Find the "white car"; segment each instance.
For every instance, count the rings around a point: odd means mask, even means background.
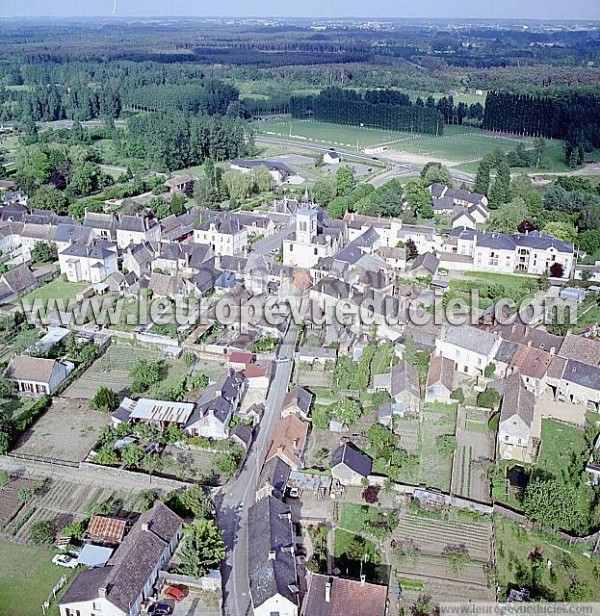
[[[72,556],[65,554],[56,554],[52,559],[52,563],[56,565],[65,567],[73,569],[77,567],[79,563],[78,564],[78,559]]]

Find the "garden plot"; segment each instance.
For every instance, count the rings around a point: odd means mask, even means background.
[[[0,488],[0,530],[2,530],[13,520],[25,503],[19,494],[19,490],[25,490],[29,492],[33,492],[35,483],[33,480],[21,477],[12,477],[6,485]]]
[[[452,493],[481,502],[490,503],[490,482],[488,474],[488,469],[494,458],[495,449],[493,435],[488,426],[489,413],[484,409],[480,409],[469,407],[461,407],[458,414],[457,429],[457,445],[454,457],[452,477]]]
[[[32,496],[9,524],[5,527],[4,532],[24,541],[28,541],[31,526],[37,522],[49,520],[54,521],[57,529],[61,528],[72,521],[82,519],[87,515],[91,506],[108,501],[115,503],[117,509],[128,511],[134,510],[138,496],[117,492],[112,489],[93,486],[61,480],[46,480],[42,488],[35,490],[31,490]]]
[[[137,346],[113,342],[103,355],[76,381],[64,392],[64,397],[90,400],[100,387],[104,386],[112,389],[120,395],[127,395],[128,390],[132,383],[129,372],[141,358],[150,361],[158,360],[164,357],[163,351],[159,347]],[[184,374],[185,368],[182,362],[176,360],[168,363],[169,367],[169,377],[177,373]]]
[[[402,587],[402,580],[407,580],[406,585],[410,587],[415,584],[421,585],[420,593],[432,596],[434,603],[442,601],[458,601],[468,597],[473,600],[487,600],[491,601],[495,599],[494,588],[488,573],[491,556],[492,527],[490,521],[480,522],[471,520],[432,518],[405,512],[392,536],[397,545],[394,556],[396,574]],[[458,551],[461,556],[452,556]]]
[[[305,362],[296,362],[294,372],[294,382],[299,386],[325,388],[333,389],[334,373],[333,369],[327,369],[322,366],[312,365]]]
[[[448,492],[451,484],[452,466],[452,454],[449,455],[440,450],[440,437],[455,435],[457,405],[436,404],[424,404],[421,415],[421,450],[419,468],[419,483]]]
[[[438,556],[442,555],[447,546],[465,545],[471,559],[482,562],[488,562],[491,554],[491,525],[489,521],[479,522],[471,520],[432,518],[405,512],[401,517],[397,528],[393,534],[398,544],[412,542],[417,551]]]
[[[395,433],[400,439],[399,445],[411,454],[418,454],[419,448],[419,424],[417,419],[401,418],[396,421],[395,426]]]
[[[99,436],[101,429],[108,421],[107,415],[97,411],[91,410],[86,402],[81,400],[71,400],[63,398],[55,398],[51,406],[21,438],[11,453],[17,455],[51,459],[76,464],[83,461]]]

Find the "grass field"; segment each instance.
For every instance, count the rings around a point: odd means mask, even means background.
[[[64,573],[69,579],[73,577],[74,571],[55,566],[51,562],[54,551],[39,547],[25,546],[0,540],[0,562],[4,563],[0,568],[0,616],[41,616],[41,606],[54,586]],[[47,613],[52,616],[59,613],[54,604],[54,609]]]
[[[294,141],[356,149],[360,150],[377,145],[387,144],[391,149],[401,152],[444,159],[457,163],[467,163],[471,161],[477,161],[487,154],[498,148],[506,152],[514,149],[519,141],[531,146],[533,139],[501,136],[465,126],[445,126],[442,138],[428,135],[344,125],[308,120],[289,119],[260,122],[255,124],[258,131],[266,135],[284,138]]]
[[[35,290],[22,299],[32,302],[39,299],[46,301],[50,299],[61,299],[68,300],[74,298],[77,294],[90,285],[87,283],[71,283],[57,279]]]
[[[591,601],[600,601],[600,568],[596,559],[584,557],[583,552],[592,550],[593,546],[576,545],[570,546],[553,537],[549,537],[535,531],[529,532],[517,524],[502,517],[496,516],[495,523],[497,570],[498,582],[501,589],[501,601],[505,598],[507,586],[519,587],[519,573],[531,567],[532,553],[544,563],[540,568],[540,584],[554,594],[554,600],[560,601],[564,600],[569,587],[575,581],[580,590],[579,598],[570,600]],[[552,574],[545,564],[548,559],[552,562]]]

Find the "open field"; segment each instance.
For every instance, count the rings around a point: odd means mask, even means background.
[[[460,134],[448,133],[441,137],[426,135],[417,135],[394,143],[391,148],[398,151],[410,153],[435,159],[442,159],[458,163],[462,163],[479,160],[498,148],[505,152],[512,150],[521,142],[528,146],[533,144],[533,140],[528,138],[508,137],[471,129],[473,131]]]
[[[113,342],[103,355],[76,381],[64,392],[64,397],[71,398],[91,399],[101,386],[108,386],[121,395],[126,395],[132,382],[128,371],[141,359],[152,361],[162,358],[163,354],[160,348]],[[180,360],[167,360],[168,370],[168,378],[183,374],[186,368]]]
[[[310,120],[289,119],[258,122],[254,124],[259,133],[271,136],[289,139],[289,140],[349,148],[360,150],[367,147],[409,138],[411,133],[384,130],[314,121]]]
[[[40,299],[45,302],[51,299],[59,299],[68,300],[74,298],[80,292],[91,285],[87,283],[71,283],[57,279],[36,289],[22,299],[33,303],[36,299]]]
[[[46,599],[55,584],[65,575],[70,579],[75,575],[75,571],[56,566],[50,562],[54,553],[51,549],[21,545],[7,541],[0,540],[0,561],[3,565],[0,569],[0,616],[40,616],[42,604]],[[59,612],[54,604],[48,615],[53,616]]]
[[[444,135],[440,137],[431,135],[328,123],[309,120],[288,119],[284,120],[274,120],[255,123],[256,130],[265,135],[295,141],[361,151],[365,148],[386,144],[391,150],[436,159],[442,159],[455,164],[466,164],[477,161],[498,148],[506,152],[514,149],[520,141],[527,146],[533,145],[533,139],[498,135],[466,126],[444,126]]]
[[[80,400],[71,400],[63,398],[54,398],[52,405],[20,439],[12,452],[17,455],[35,456],[76,463],[80,462],[84,459],[96,440],[102,427],[108,423],[109,417],[101,412],[91,410],[86,403]]]
[[[432,488],[436,488],[447,492],[450,488],[452,468],[452,456],[444,456],[439,450],[437,436],[454,435],[456,423],[457,405],[433,404],[428,403],[424,405],[422,412],[421,435],[421,449],[419,467],[419,483],[423,483]]]
[[[575,579],[579,589],[578,599],[569,599],[580,601],[600,601],[600,567],[596,558],[588,558],[582,553],[593,550],[593,546],[577,545],[569,545],[554,537],[545,535],[536,531],[528,531],[516,523],[497,515],[494,521],[496,540],[497,573],[501,600],[505,598],[508,587],[518,587],[518,576],[521,571],[531,569],[532,562],[538,558],[542,564],[538,569],[540,578],[539,585],[549,593],[544,600],[564,601],[569,588]],[[546,565],[549,559],[552,563],[552,573]]]

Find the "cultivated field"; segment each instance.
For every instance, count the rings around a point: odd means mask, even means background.
[[[112,489],[93,486],[61,480],[47,479],[42,487],[37,490],[30,488],[33,495],[24,505],[15,517],[3,528],[3,533],[28,542],[31,525],[37,522],[45,520],[53,520],[58,531],[71,521],[81,519],[88,515],[90,507],[109,500],[115,504],[117,509],[125,511],[134,511],[138,496],[119,492]],[[0,507],[4,501],[4,491],[0,491]]]
[[[97,439],[101,429],[108,421],[107,414],[89,409],[88,404],[82,400],[71,400],[63,398],[55,398],[51,406],[21,438],[11,453],[18,455],[47,458],[74,463],[78,463],[84,460],[87,454]]]
[[[466,597],[481,600],[494,600],[494,589],[488,586],[487,564],[491,558],[491,522],[487,520],[478,521],[461,519],[457,517],[449,519],[436,518],[405,512],[400,518],[399,524],[393,534],[397,546],[395,552],[395,570],[402,586],[402,580],[408,580],[413,583],[405,583],[410,587],[416,582],[421,584],[421,593],[431,595],[435,602],[443,601],[462,600]],[[462,551],[461,558],[452,558],[451,552]]]

